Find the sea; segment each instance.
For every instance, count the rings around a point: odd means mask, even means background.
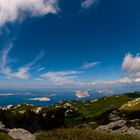
[[[140,91],[140,86],[139,85],[135,86],[120,86],[115,89],[112,90],[112,88],[107,90],[107,89],[101,91],[108,91],[108,92],[102,93],[97,92],[97,89],[89,89],[84,91],[88,91],[88,96],[87,96],[83,98],[79,98],[76,96],[76,92],[80,90],[78,89],[19,89],[10,89],[0,88],[0,106],[15,105],[26,103],[24,104],[30,104],[42,106],[46,106],[54,104],[62,100],[81,100],[83,101],[93,99],[97,99],[105,96],[109,96],[117,94],[123,94],[128,92],[139,91]],[[114,91],[111,93],[107,93],[109,92],[110,91]],[[43,99],[44,100],[39,100],[39,99]]]
[[[35,89],[37,90],[31,89],[26,90],[22,89],[19,90],[15,89],[0,89],[0,106],[14,105],[23,104],[23,103],[37,105],[42,106],[46,106],[54,104],[62,100],[86,100],[98,98],[105,96],[110,96],[113,94],[101,93],[97,93],[96,91],[92,91],[92,89],[89,93],[89,96],[83,98],[79,98],[75,95],[76,93],[76,91],[58,90],[49,90]],[[44,98],[49,99],[44,101],[41,100],[38,99]],[[115,94],[119,94],[117,93],[112,93]]]

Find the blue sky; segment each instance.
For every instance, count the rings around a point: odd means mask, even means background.
[[[116,87],[116,85],[139,85],[140,81],[140,58],[139,54],[140,42],[140,1],[136,0],[116,0],[118,1],[110,0],[46,0],[20,0],[11,0],[11,4],[6,0],[0,0],[0,58],[0,87],[31,88],[84,88],[97,88],[102,87],[106,88],[111,87]]]

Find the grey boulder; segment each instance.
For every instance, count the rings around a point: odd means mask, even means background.
[[[11,129],[8,134],[10,137],[16,140],[36,140],[36,137],[28,131],[21,128],[16,129],[18,128],[13,128],[15,129]]]

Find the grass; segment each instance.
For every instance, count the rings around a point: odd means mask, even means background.
[[[0,140],[13,140],[5,133],[0,132]]]
[[[121,95],[117,96],[105,97],[98,99],[98,101],[92,103],[89,101],[85,103],[81,102],[73,104],[73,107],[78,108],[79,112],[78,111],[79,115],[72,117],[74,116],[69,116],[68,120],[67,118],[68,123],[66,124],[70,124],[70,126],[76,125],[81,123],[83,121],[83,117],[85,121],[92,121],[93,119],[93,122],[95,118],[97,118],[103,114],[112,110],[120,108],[121,106],[131,100],[132,100],[131,98],[126,95]]]
[[[129,97],[125,95],[120,95],[122,96],[118,96],[106,97],[100,99],[96,102],[92,103],[88,103],[90,104],[88,105],[85,104],[83,108],[81,108],[83,107],[79,108],[79,110],[83,115],[87,117],[91,117],[95,116],[100,115],[105,112],[112,109],[117,108],[118,108],[123,104],[130,100],[130,98]]]
[[[140,111],[140,98],[136,99],[135,99],[131,101],[130,101],[127,103],[123,105],[122,105],[121,109],[127,111]]]
[[[102,132],[98,132],[89,128],[83,128],[81,129],[77,128],[65,129],[61,128],[63,129],[59,129],[47,132],[45,132],[35,135],[37,136],[37,140],[140,140],[140,139],[133,136],[127,135],[123,135],[111,134]]]
[[[117,96],[103,97],[94,102],[88,101],[84,102],[78,101],[71,101],[70,104],[71,104],[73,108],[77,108],[79,112],[75,112],[66,117],[66,123],[68,128],[62,128],[50,131],[38,133],[37,136],[37,140],[140,140],[140,138],[137,138],[133,136],[127,135],[111,134],[102,132],[98,132],[94,130],[91,128],[73,128],[73,126],[94,121],[98,122],[97,123],[97,127],[99,124],[104,124],[104,120],[103,122],[104,119],[107,124],[107,120],[108,114],[113,111],[111,110],[119,109],[123,106],[124,107],[121,113],[123,116],[125,113],[125,117],[129,117],[131,121],[131,119],[136,119],[135,117],[139,116],[140,114],[140,105],[139,103],[131,106],[127,106],[128,102],[131,103],[134,99],[135,101],[135,97],[140,97],[139,93],[134,94],[133,92],[133,95],[129,94],[119,95]],[[35,109],[38,107],[36,106],[32,106],[24,104],[23,103],[20,107],[16,108],[12,108],[11,111],[18,111],[31,109]],[[6,133],[4,133],[0,132],[0,140],[11,140]],[[127,126],[140,126],[140,121],[135,121],[137,122],[131,122],[127,123]],[[54,110],[56,106],[51,106],[53,107],[44,107],[42,111],[43,111],[43,113],[47,112],[49,110]],[[133,109],[131,109],[127,107],[131,107]]]

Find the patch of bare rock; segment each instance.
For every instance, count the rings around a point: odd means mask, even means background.
[[[117,120],[119,121],[112,122],[106,125],[102,125],[95,129],[98,131],[102,131],[106,132],[113,133],[125,134],[132,135],[136,136],[140,138],[140,130],[137,129],[133,127],[128,128],[126,125],[126,121],[124,120]]]
[[[4,126],[3,124],[0,120],[0,131],[7,132],[9,132],[9,129],[5,128],[5,124]]]
[[[17,140],[36,140],[36,139],[35,135],[32,134],[28,131],[20,128],[16,129],[18,128],[16,128],[9,130],[9,133],[8,134],[12,139]]]

